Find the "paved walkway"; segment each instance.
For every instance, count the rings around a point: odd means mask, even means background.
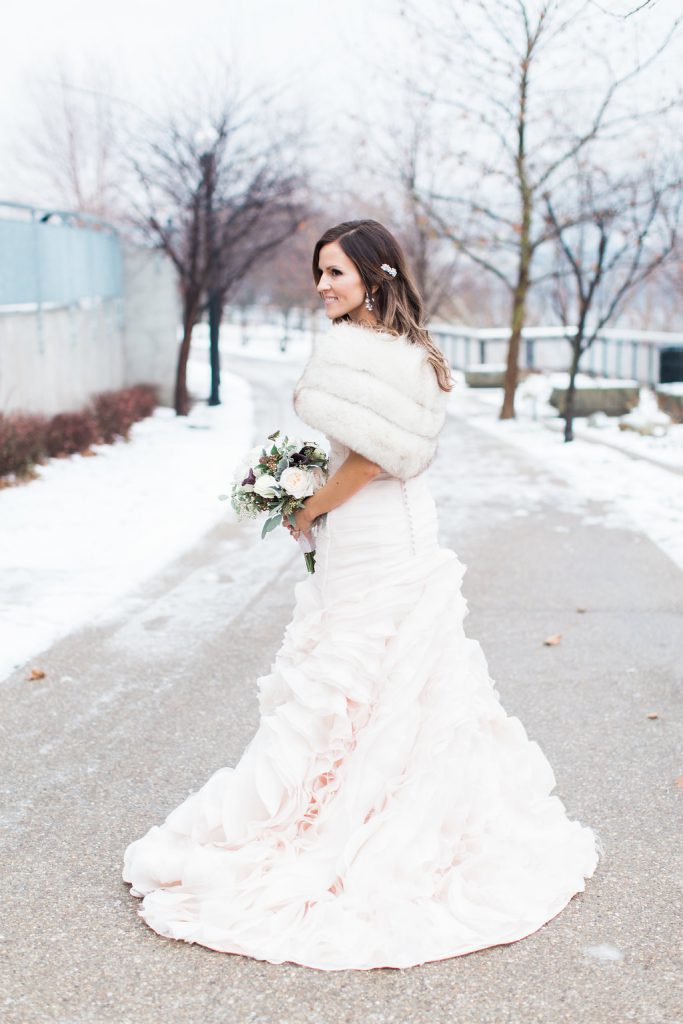
[[[9,1024],[50,1021],[71,1022],[320,1024],[507,1024],[601,1024],[606,1021],[674,1024],[683,996],[676,967],[680,893],[676,813],[683,636],[682,573],[647,539],[635,532],[600,526],[600,508],[566,511],[566,484],[463,419],[450,418],[431,475],[440,510],[442,544],[454,548],[468,567],[463,586],[470,608],[465,630],[481,642],[506,710],[519,716],[549,757],[570,815],[598,828],[607,854],[587,888],[553,922],[521,942],[407,970],[321,973],[291,964],[277,966],[160,938],[143,923],[120,877],[122,850],[222,765],[235,764],[258,723],[254,678],[268,670],[291,612],[293,584],[303,573],[300,554],[287,535],[261,543],[254,525],[216,527],[196,548],[126,600],[123,610],[65,639],[0,686],[3,900],[0,949],[0,1019]],[[233,360],[254,382],[260,433],[291,424],[289,379],[272,384],[273,370],[264,364]],[[44,680],[27,680],[34,664],[46,671]],[[543,639],[561,632],[561,644],[545,647]]]

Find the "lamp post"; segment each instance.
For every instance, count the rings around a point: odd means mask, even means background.
[[[215,148],[206,150],[200,157],[203,179],[205,210],[208,318],[209,322],[209,356],[211,375],[210,394],[206,403],[211,406],[220,404],[220,369],[219,338],[221,311],[220,292],[217,279],[219,256],[216,241],[214,198],[216,179],[216,157]],[[206,133],[202,133],[202,140],[206,145]]]

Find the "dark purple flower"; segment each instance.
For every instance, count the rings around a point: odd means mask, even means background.
[[[250,468],[248,476],[242,481],[241,486],[248,485],[246,484],[251,484],[251,485],[255,484],[256,479],[253,472],[253,468]]]

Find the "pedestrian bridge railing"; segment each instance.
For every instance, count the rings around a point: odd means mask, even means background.
[[[579,369],[585,374],[619,378],[628,378],[653,386],[661,381],[661,354],[664,349],[683,347],[683,333],[642,331],[617,328],[603,330],[582,357]],[[478,329],[446,324],[430,324],[429,330],[455,369],[464,369],[468,366],[494,362],[505,364],[510,331],[506,328],[486,328]],[[568,371],[571,359],[571,338],[577,328],[569,327],[540,326],[523,328],[519,365],[540,370]]]
[[[683,348],[683,333],[642,331],[619,328],[605,328],[582,357],[579,370],[587,375],[634,379],[651,387],[662,381],[661,353],[666,349]],[[500,365],[506,362],[510,329],[505,327],[481,328],[431,321],[428,329],[454,368],[462,370],[469,366],[494,363]],[[251,304],[228,305],[224,312],[224,321],[241,327],[244,341],[248,342],[251,328],[261,325],[271,325],[281,347],[285,347],[293,335],[325,330],[328,323],[324,310],[314,307],[295,307],[285,310],[275,305]],[[535,326],[523,328],[519,365],[544,371],[567,371],[571,361],[571,337],[576,328],[557,326]]]
[[[118,298],[122,295],[122,257],[119,236],[114,227],[107,222],[86,214],[56,210],[0,201],[0,313],[36,312],[43,309],[68,307],[94,300]]]

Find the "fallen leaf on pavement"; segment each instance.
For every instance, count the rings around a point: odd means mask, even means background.
[[[657,712],[650,712],[648,713],[647,714],[647,718],[650,719],[656,719],[659,717]]]
[[[543,642],[546,645],[555,645],[559,644],[562,635],[558,633],[550,636],[546,638]]]
[[[35,668],[31,670],[31,673],[27,680],[32,680],[41,679],[45,677],[45,672],[41,669]]]

